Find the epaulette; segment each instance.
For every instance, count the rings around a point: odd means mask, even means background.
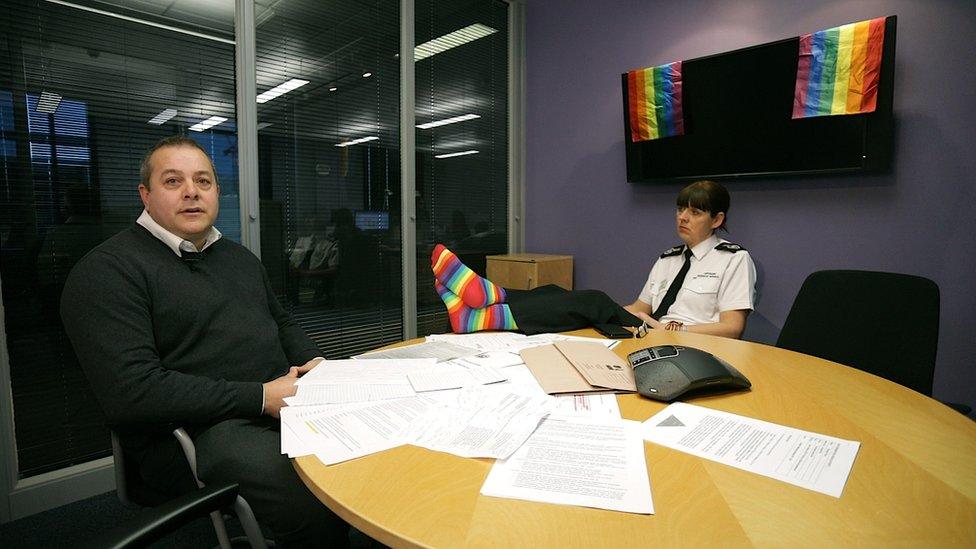
[[[684,245],[679,245],[671,248],[667,250],[660,255],[660,258],[663,258],[680,255],[683,253]]]
[[[716,245],[715,249],[728,252],[734,253],[740,251],[745,251],[745,248],[737,244],[729,242],[723,242]]]

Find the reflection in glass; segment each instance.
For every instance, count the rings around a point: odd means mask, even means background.
[[[261,203],[261,256],[278,297],[329,358],[343,358],[402,338],[399,134],[399,14],[397,2],[344,0],[325,3],[313,0],[285,0],[276,3],[273,12],[260,17],[256,37],[258,112],[259,183]]]
[[[508,191],[508,117],[507,3],[490,0],[416,0],[416,97],[417,195],[418,335],[450,331],[445,308],[433,288],[433,278],[429,268],[431,251],[435,243],[442,242],[454,251],[465,263],[484,277],[487,255],[507,253]]]
[[[4,321],[10,365],[19,476],[27,477],[109,455],[112,451],[103,418],[61,326],[58,310],[63,283],[72,266],[102,240],[133,224],[143,208],[137,190],[142,153],[161,137],[187,132],[211,152],[222,189],[219,228],[227,238],[240,239],[236,130],[232,1],[213,3],[214,13],[221,13],[229,33],[218,30],[193,36],[151,24],[155,14],[135,12],[136,3],[119,0],[103,1],[102,12],[125,9],[130,21],[55,3],[19,0],[5,3],[0,56],[0,242]],[[204,132],[188,131],[191,126],[216,115],[226,120]]]

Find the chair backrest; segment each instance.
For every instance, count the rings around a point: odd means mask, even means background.
[[[939,288],[933,281],[922,277],[894,273],[848,270],[829,270],[812,273],[804,282],[793,304],[776,343],[777,347],[793,350],[851,366],[885,378],[927,395],[931,396],[939,326]]]

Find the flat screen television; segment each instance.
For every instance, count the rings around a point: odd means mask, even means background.
[[[682,62],[683,109],[685,134],[632,143],[629,123],[627,73],[622,75],[627,174],[628,182],[643,182],[802,174],[884,171],[891,165],[893,120],[892,108],[896,15],[885,18],[885,30],[876,110],[870,113],[791,119],[797,71],[799,37],[792,38]]]

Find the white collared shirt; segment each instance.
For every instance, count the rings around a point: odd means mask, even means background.
[[[746,249],[733,252],[714,249],[718,245],[727,241],[714,235],[693,247],[690,268],[674,302],[660,321],[665,323],[674,320],[690,325],[719,322],[719,313],[732,310],[750,310],[754,309],[756,270],[753,262]],[[683,253],[657,259],[638,298],[638,300],[651,305],[652,313],[663,300],[671,281],[675,279],[684,262]]]
[[[212,226],[202,247],[198,250],[193,243],[178,236],[170,232],[164,228],[151,217],[145,209],[137,220],[137,223],[144,227],[152,234],[161,241],[167,245],[177,256],[182,257],[182,251],[193,252],[202,252],[222,237],[222,235],[219,230]]]

